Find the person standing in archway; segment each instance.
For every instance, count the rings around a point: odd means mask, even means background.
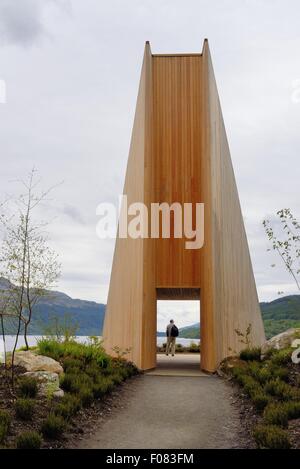
[[[167,339],[166,352],[167,357],[171,352],[172,356],[176,355],[175,354],[176,344],[176,336],[177,338],[179,334],[179,330],[175,324],[173,319],[171,319],[169,324],[167,325],[166,332]]]

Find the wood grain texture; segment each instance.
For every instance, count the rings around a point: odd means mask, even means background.
[[[205,244],[201,250],[185,250],[185,239],[174,238],[172,231],[170,239],[123,239],[117,238],[114,257],[103,333],[105,346],[110,353],[114,346],[131,349],[129,356],[141,369],[155,368],[156,360],[156,308],[157,298],[195,298],[200,291],[201,307],[201,368],[213,372],[222,359],[242,347],[234,330],[239,328],[243,333],[251,322],[253,345],[260,345],[264,339],[264,333],[250,257],[220,104],[207,41],[205,41],[202,54],[181,54],[151,55],[150,44],[146,44],[124,190],[129,202],[143,202],[150,208],[151,203],[187,203],[205,202]]]

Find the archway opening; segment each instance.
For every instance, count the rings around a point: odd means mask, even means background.
[[[177,375],[196,374],[200,372],[201,347],[200,338],[200,289],[162,289],[157,289],[157,335],[156,339],[157,343],[156,372],[163,374],[173,374]],[[168,339],[166,331],[167,327],[170,323],[171,319],[179,330],[179,334],[174,343],[174,339]]]

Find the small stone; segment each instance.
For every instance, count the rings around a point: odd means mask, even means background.
[[[61,398],[64,397],[64,391],[62,389],[58,389],[58,390],[53,392],[53,397],[57,398]]]

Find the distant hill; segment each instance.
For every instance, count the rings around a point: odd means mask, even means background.
[[[266,337],[269,338],[292,327],[300,327],[300,295],[291,295],[276,299],[270,302],[264,302],[260,303],[264,325],[265,327]],[[196,339],[200,337],[200,323],[196,323],[193,325],[179,329],[181,337],[186,338]],[[164,336],[164,331],[158,334]]]
[[[64,293],[57,291],[47,291],[35,308],[32,321],[29,328],[30,335],[37,335],[44,334],[47,328],[55,318],[60,322],[68,321],[78,326],[76,333],[78,335],[99,335],[102,333],[105,311],[105,304],[101,304],[91,301],[82,300],[78,299],[74,299]],[[1,291],[9,289],[9,285],[6,279],[0,279],[0,300],[1,298]],[[7,323],[7,333],[14,333],[14,328]]]
[[[300,327],[300,295],[291,295],[279,298],[270,302],[263,302],[260,304],[267,338],[269,338],[292,327]]]
[[[183,338],[199,339],[200,337],[200,323],[195,323],[195,324],[188,326],[184,326],[186,327],[179,328],[179,336]],[[167,334],[165,332],[159,331],[158,333],[157,331],[157,336],[162,337],[163,337]]]
[[[78,326],[76,334],[81,335],[101,335],[102,333],[106,305],[100,303],[72,298],[64,293],[57,291],[46,291],[47,295],[43,297],[37,306],[30,326],[29,333],[33,335],[37,335],[44,334],[47,328],[55,318],[60,322],[67,320]],[[276,299],[270,302],[264,302],[260,303],[267,339],[291,327],[300,327],[300,295],[291,295]],[[200,322],[179,329],[180,337],[185,338],[198,339],[200,336]],[[1,293],[9,288],[9,283],[6,279],[0,278],[0,304],[1,302]],[[7,333],[13,333],[15,329],[6,322],[6,329]],[[165,336],[165,331],[156,333],[159,336]]]

